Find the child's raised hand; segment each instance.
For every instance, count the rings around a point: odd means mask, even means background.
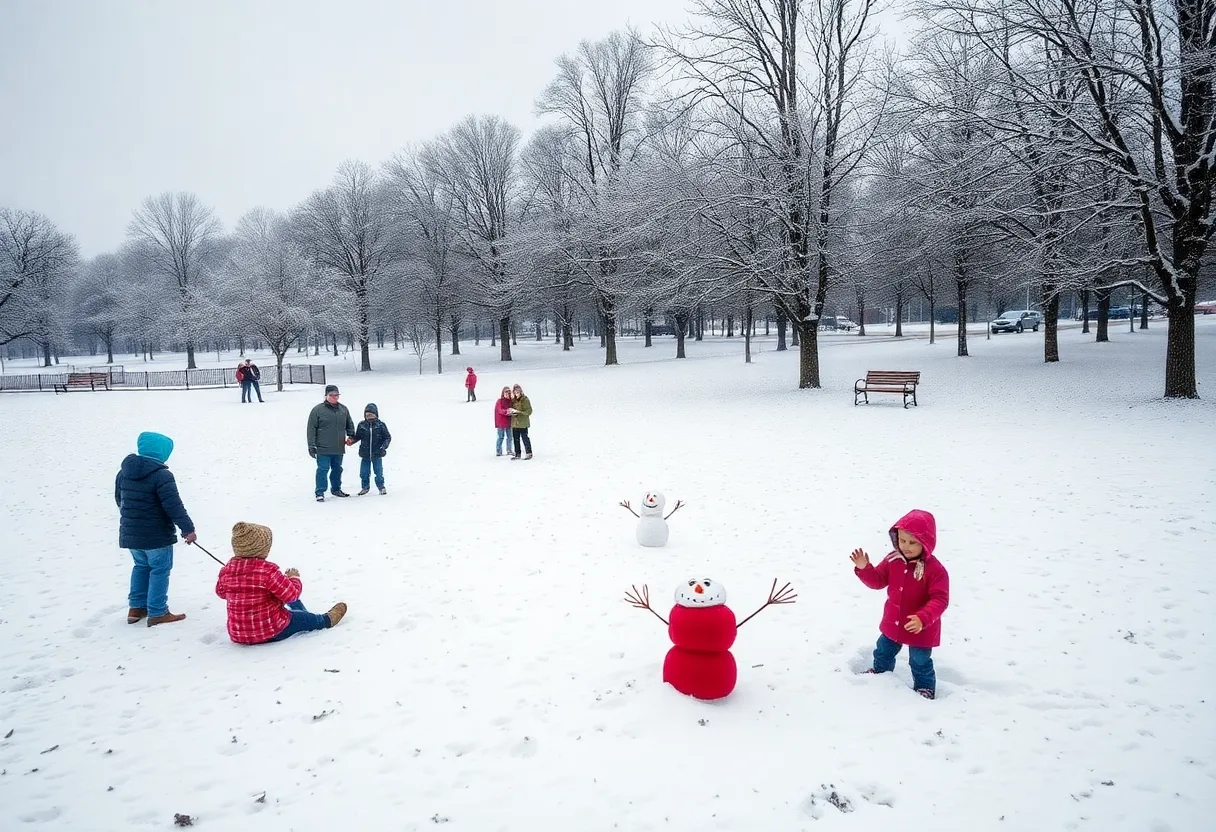
[[[904,629],[914,634],[922,631],[923,625],[918,616],[914,615],[908,617],[908,622],[904,625]]]
[[[851,553],[851,559],[856,569],[863,569],[870,564],[868,556],[862,549],[858,548]]]
[[[284,573],[286,577],[299,577],[300,573],[296,568],[292,567],[287,569]]]

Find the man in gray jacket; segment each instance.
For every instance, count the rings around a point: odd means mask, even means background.
[[[342,464],[348,438],[355,436],[355,429],[349,410],[338,401],[340,395],[337,385],[328,385],[325,389],[325,399],[311,410],[307,424],[307,442],[309,454],[316,460],[316,502],[323,502],[327,476],[330,484],[330,493],[337,497],[351,496],[341,489]]]

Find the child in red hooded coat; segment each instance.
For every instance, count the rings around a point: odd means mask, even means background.
[[[873,667],[867,673],[884,673],[894,670],[896,657],[903,645],[909,646],[909,660],[916,692],[928,699],[935,699],[936,680],[931,651],[940,644],[941,632],[940,618],[949,604],[949,577],[946,569],[933,555],[936,542],[935,518],[929,512],[913,509],[889,529],[894,550],[875,567],[860,547],[851,553],[856,575],[868,588],[888,590],[880,625],[880,634],[873,655]]]

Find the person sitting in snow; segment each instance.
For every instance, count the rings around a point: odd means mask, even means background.
[[[309,612],[300,600],[302,585],[298,570],[291,568],[282,573],[277,565],[267,560],[272,544],[272,530],[265,526],[241,521],[233,525],[231,543],[234,556],[219,572],[215,592],[227,602],[227,631],[232,641],[238,644],[257,644],[281,641],[297,633],[331,628],[341,621],[347,610],[346,603],[338,602],[324,615]]]
[[[850,553],[856,575],[868,588],[888,590],[880,625],[880,634],[873,655],[873,666],[867,673],[884,673],[894,670],[896,657],[903,645],[909,646],[909,662],[916,692],[928,699],[935,699],[936,680],[931,651],[940,644],[941,632],[940,620],[949,603],[949,577],[946,569],[934,555],[936,529],[934,516],[927,511],[912,510],[888,530],[894,550],[875,567],[861,547]]]
[[[170,572],[173,566],[173,547],[176,542],[175,526],[181,530],[184,542],[191,545],[196,539],[195,527],[182,502],[174,476],[165,464],[175,445],[170,438],[159,433],[143,432],[137,437],[137,453],[124,457],[115,481],[115,500],[120,512],[119,546],[129,550],[134,561],[130,579],[128,625],[146,618],[148,627],[182,620],[187,616],[169,612],[167,596]]]
[[[392,438],[387,425],[380,420],[377,406],[373,402],[365,405],[364,418],[356,427],[354,436],[347,441],[350,445],[359,444],[361,487],[360,496],[369,493],[370,479],[373,470],[375,475],[375,483],[381,495],[386,494],[383,470],[383,460]]]
[[[467,393],[466,398],[466,402],[476,402],[475,388],[477,381],[477,377],[472,367],[466,367],[467,373],[465,383]]]

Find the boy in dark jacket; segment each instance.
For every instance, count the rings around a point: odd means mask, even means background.
[[[365,406],[364,418],[355,429],[355,434],[350,443],[359,445],[361,488],[359,495],[366,495],[370,489],[370,475],[374,470],[376,487],[381,495],[386,494],[383,472],[383,458],[391,441],[391,435],[386,424],[379,420],[378,409],[374,403],[370,403]]]
[[[179,528],[187,545],[196,540],[194,525],[180,498],[174,477],[165,464],[175,446],[169,437],[157,433],[143,432],[137,438],[137,454],[130,454],[122,462],[115,483],[115,500],[120,510],[119,546],[130,550],[134,563],[130,579],[128,624],[136,623],[146,617],[148,627],[179,621],[187,616],[169,612],[167,598],[169,575],[173,565],[173,546],[177,541],[174,527]]]

